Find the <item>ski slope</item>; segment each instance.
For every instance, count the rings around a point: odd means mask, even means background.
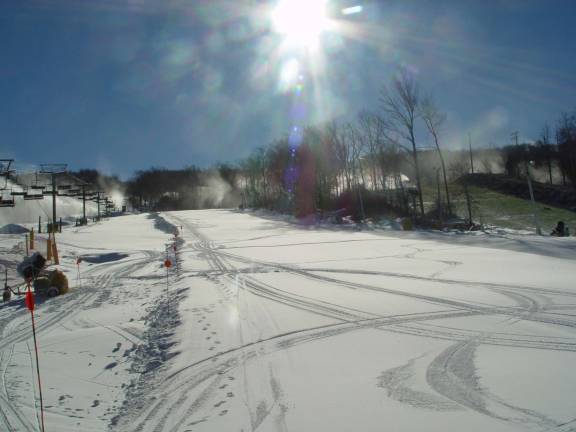
[[[64,269],[73,285],[71,294],[39,304],[36,311],[47,431],[300,431],[564,431],[576,430],[576,285],[576,238],[542,238],[502,233],[497,235],[359,230],[352,227],[305,227],[277,217],[223,210],[207,210],[118,217],[89,227],[70,228],[58,237]],[[35,370],[29,315],[19,298],[0,308],[0,431],[37,431],[39,426]],[[13,262],[17,256],[19,237],[0,235],[0,247]],[[170,269],[168,289],[163,263],[167,246],[175,266]],[[176,227],[180,232],[176,254],[171,250]],[[78,281],[75,263],[78,256],[84,257]]]

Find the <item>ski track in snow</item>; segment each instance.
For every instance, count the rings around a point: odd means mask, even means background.
[[[576,330],[576,292],[530,286],[461,280],[444,277],[445,273],[461,265],[461,261],[421,259],[447,266],[426,276],[344,268],[304,267],[248,258],[233,253],[206,237],[197,223],[171,213],[150,215],[156,229],[170,234],[180,224],[194,237],[181,244],[181,249],[208,263],[210,269],[197,272],[196,276],[205,278],[221,291],[221,301],[236,305],[241,301],[259,308],[267,323],[246,322],[254,330],[265,324],[277,332],[271,336],[245,338],[240,327],[239,345],[227,347],[175,370],[168,367],[174,354],[170,334],[180,324],[176,301],[186,296],[185,290],[178,292],[174,304],[158,302],[149,307],[148,327],[144,335],[131,329],[80,317],[74,320],[83,311],[126,301],[126,295],[122,293],[122,283],[143,281],[163,283],[163,276],[139,271],[164,256],[159,252],[143,250],[131,253],[129,258],[92,268],[84,277],[93,279],[91,283],[46,305],[38,332],[45,333],[67,321],[78,327],[102,327],[137,347],[130,359],[140,375],[125,389],[127,398],[134,397],[135,401],[124,401],[110,427],[112,431],[165,432],[190,431],[214,418],[226,416],[232,408],[225,400],[236,396],[227,386],[238,379],[247,413],[247,427],[253,432],[272,422],[277,430],[288,430],[285,416],[289,409],[282,387],[268,358],[277,353],[286,353],[294,347],[367,329],[438,340],[445,347],[438,352],[428,353],[383,371],[376,379],[376,385],[385,391],[387,397],[403,405],[437,412],[470,411],[495,420],[538,431],[563,432],[576,430],[576,420],[562,422],[534,410],[515,405],[494,394],[478,374],[475,362],[478,347],[485,345],[576,353],[576,339],[572,337],[468,329],[447,326],[446,320],[473,317],[497,317],[504,328],[523,322],[557,326],[567,331]],[[297,278],[356,291],[409,299],[437,306],[435,311],[390,315],[382,315],[319,298],[295,293],[259,279],[258,274],[281,272]],[[0,308],[0,429],[29,432],[38,429],[19,409],[5,383],[15,346],[31,339],[27,310],[12,312]],[[464,286],[501,295],[512,301],[511,307],[416,293],[391,286],[350,281],[345,276],[384,276],[389,280],[411,280],[424,283]],[[334,323],[282,333],[273,315],[258,300],[274,302],[298,311],[330,319]],[[248,390],[247,365],[255,362],[269,373],[268,395],[254,399]],[[402,245],[410,251],[389,257],[415,260],[428,250],[415,244]],[[155,330],[159,315],[170,313],[171,323]],[[246,240],[270,239],[272,235],[252,237]],[[310,242],[311,245],[342,242]],[[232,290],[224,282],[229,282],[238,288]],[[574,304],[566,304],[567,298],[574,298]]]
[[[82,288],[72,290],[66,295],[42,302],[42,309],[36,308],[36,332],[39,337],[66,322],[74,322],[74,317],[80,314],[84,310],[97,308],[109,299],[115,286],[113,280],[123,277],[140,268],[147,265],[150,261],[158,258],[159,254],[151,251],[142,251],[141,257],[135,258],[131,265],[120,264],[122,270],[109,272],[104,270],[115,265],[99,267],[94,267],[84,272]],[[5,429],[0,429],[12,432],[22,431],[26,432],[37,431],[39,426],[37,418],[33,424],[27,415],[23,413],[12,396],[6,383],[6,374],[11,365],[12,352],[18,343],[27,343],[32,337],[29,313],[22,304],[17,311],[0,315],[0,417],[0,423]],[[134,343],[139,343],[140,337],[129,330],[113,326],[97,324]],[[36,407],[35,395],[31,394],[31,401],[25,404],[29,407]],[[37,383],[33,380],[34,393],[37,393]],[[31,366],[35,364],[35,360],[30,357]]]
[[[321,276],[317,273],[354,273],[354,271],[325,269],[301,269],[291,266],[248,259],[219,250],[214,243],[201,234],[194,224],[171,214],[170,219],[183,226],[196,237],[190,248],[211,265],[212,272],[205,272],[206,277],[211,278],[210,274],[231,278],[240,273],[244,274],[242,288],[254,295],[298,309],[334,319],[341,322],[320,328],[300,330],[245,344],[187,366],[167,377],[152,401],[145,405],[139,413],[147,413],[132,431],[163,431],[167,426],[167,419],[185,411],[185,417],[202,413],[203,404],[207,404],[222,375],[231,373],[251,359],[301,344],[364,328],[374,328],[395,332],[455,341],[457,342],[431,362],[426,373],[428,384],[438,395],[415,391],[399,382],[394,383],[394,374],[402,376],[410,366],[380,377],[381,383],[392,380],[392,393],[398,400],[439,410],[468,408],[497,419],[515,422],[534,424],[544,427],[556,426],[556,422],[538,413],[508,404],[480,388],[474,374],[473,353],[478,336],[477,332],[425,325],[426,321],[444,318],[483,315],[505,315],[510,320],[531,320],[570,327],[576,327],[576,321],[538,316],[551,302],[548,295],[576,296],[571,292],[520,286],[441,279],[439,271],[429,278],[382,272],[376,273],[381,275],[471,286],[494,291],[511,298],[518,305],[513,307],[495,307],[414,294]],[[408,316],[384,317],[282,290],[251,277],[250,273],[234,267],[230,261],[291,273],[303,277],[357,289],[364,289],[413,298],[452,308],[451,310]],[[576,351],[574,339],[550,338],[526,335],[520,340],[516,334],[497,333],[489,334],[483,333],[482,343],[507,346],[570,351]],[[256,430],[270,411],[261,401],[252,417],[252,430]],[[486,408],[486,400],[509,412],[507,417],[496,414]],[[190,398],[189,394],[209,382],[198,397]],[[182,419],[168,430],[176,432],[184,424]],[[407,254],[413,257],[422,250]],[[204,422],[210,415],[203,415]],[[377,272],[362,272],[369,275]],[[458,265],[450,261],[449,266]]]

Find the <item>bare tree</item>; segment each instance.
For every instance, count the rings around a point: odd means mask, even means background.
[[[444,183],[447,202],[447,209],[449,214],[451,214],[452,210],[446,170],[445,160],[442,153],[439,142],[439,135],[442,126],[446,120],[446,115],[439,111],[432,97],[428,96],[422,102],[420,106],[420,113],[428,131],[432,136],[440,159]]]
[[[350,150],[346,144],[347,138],[346,131],[334,121],[327,125],[326,132],[326,139],[331,141],[331,147],[335,153],[336,162],[339,169],[343,174],[344,178],[343,177],[344,185],[341,190],[351,190],[351,181],[352,175],[350,163]],[[339,190],[341,174],[339,175],[337,184]]]
[[[398,134],[401,138],[409,143],[414,166],[420,207],[420,211],[422,218],[424,215],[424,206],[422,192],[420,171],[418,161],[418,155],[415,134],[415,122],[420,115],[419,108],[419,87],[415,81],[406,70],[402,70],[399,76],[394,79],[392,85],[392,92],[385,88],[383,89],[380,96],[381,109],[385,115],[387,128],[391,131]]]
[[[375,113],[367,111],[361,111],[358,116],[358,131],[364,147],[366,156],[366,160],[371,178],[372,189],[376,190],[379,183],[383,184],[383,182],[379,182],[377,171],[379,167],[377,156],[380,148],[383,144],[385,140],[385,130],[383,126],[384,124],[381,118]],[[381,172],[381,177],[383,177],[383,173]]]
[[[361,135],[357,128],[352,124],[348,123],[346,126],[346,131],[348,132],[347,141],[350,147],[349,154],[351,158],[350,162],[352,169],[352,179],[355,184],[360,206],[362,221],[365,217],[364,203],[361,188],[366,186],[363,173],[363,168],[361,163],[365,148]],[[362,186],[359,184],[361,179]]]

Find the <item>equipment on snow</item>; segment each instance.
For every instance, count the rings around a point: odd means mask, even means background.
[[[44,268],[46,260],[40,253],[36,252],[31,256],[26,258],[18,265],[17,270],[20,275],[27,281],[33,281],[34,292],[39,295],[47,297],[53,297],[69,292],[69,287],[68,280],[65,274],[58,269],[48,270]]]
[[[5,273],[5,282],[3,294],[3,302],[6,302],[10,301],[12,293],[12,292],[7,282],[8,278],[8,271],[6,268]]]

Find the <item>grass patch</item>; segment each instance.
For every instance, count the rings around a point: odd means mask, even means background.
[[[507,228],[522,230],[535,230],[535,223],[533,218],[531,201],[496,192],[485,188],[470,186],[469,191],[472,202],[473,218],[475,222]],[[537,203],[536,206],[543,233],[548,235],[560,220],[564,221],[569,228],[572,235],[576,233],[576,213],[565,209]],[[457,185],[450,186],[452,204],[457,215],[467,218],[467,212],[466,203],[462,187]],[[431,207],[436,197],[436,191],[431,189],[424,189],[424,198]]]

